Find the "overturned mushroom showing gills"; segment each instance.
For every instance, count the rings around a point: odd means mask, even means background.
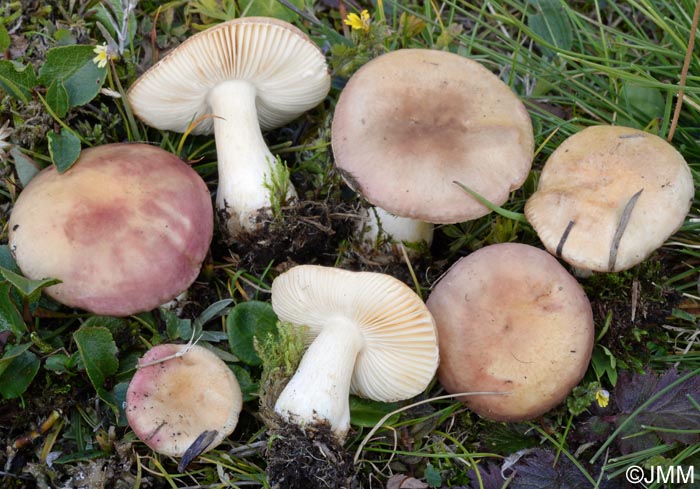
[[[434,288],[427,302],[438,327],[440,354],[439,380],[448,392],[502,392],[506,395],[465,396],[462,400],[471,409],[482,416],[496,421],[519,421],[535,418],[562,402],[583,377],[590,361],[594,339],[594,327],[591,306],[581,286],[549,253],[531,246],[509,243],[487,246],[461,259],[451,267]]]
[[[30,279],[56,278],[63,282],[45,289],[47,295],[64,304],[104,315],[125,316],[152,309],[171,300],[187,289],[196,278],[210,245],[213,229],[213,212],[210,194],[204,182],[194,170],[174,155],[159,148],[143,144],[119,143],[84,149],[75,165],[61,175],[52,166],[37,174],[21,193],[12,211],[9,224],[9,246],[22,272]]]
[[[437,339],[434,321],[425,305],[409,287],[391,276],[368,272],[353,272],[321,266],[304,265],[293,268],[274,279],[272,287],[272,306],[279,319],[300,326],[306,326],[310,344],[295,374],[280,395],[274,409],[284,419],[308,429],[326,422],[341,442],[346,435],[350,427],[349,394],[385,402],[410,398],[423,391],[433,377],[438,363]]]
[[[249,17],[231,20],[208,29],[189,38],[141,76],[128,91],[128,99],[136,116],[149,125],[161,129],[184,132],[196,121],[193,134],[215,133],[217,150],[219,181],[217,196],[217,210],[225,231],[233,238],[243,231],[259,230],[261,218],[260,211],[271,207],[270,187],[273,181],[282,177],[275,173],[276,159],[265,144],[261,131],[282,126],[320,103],[329,91],[330,77],[324,56],[315,44],[297,28],[285,22],[270,18]],[[287,199],[295,196],[295,190],[289,180],[280,184],[287,187]]]
[[[236,427],[242,406],[242,394],[235,376],[225,363],[211,351],[197,345],[162,344],[151,348],[139,361],[139,368],[128,386],[125,410],[129,424],[137,436],[156,452],[175,457],[183,457],[193,445],[199,453],[213,449],[223,441]],[[209,444],[197,446],[204,437]]]
[[[348,184],[374,205],[393,215],[433,223],[455,223],[477,218],[489,213],[488,209],[453,183],[457,180],[497,205],[504,204],[512,190],[519,188],[527,177],[533,159],[534,139],[530,117],[521,101],[505,83],[478,62],[447,52],[423,49],[402,49],[379,56],[362,67],[351,77],[339,98],[332,125],[332,145],[336,164]],[[414,241],[423,239],[419,233]]]
[[[683,224],[694,197],[694,183],[689,167],[681,154],[662,138],[636,129],[618,126],[592,126],[566,139],[551,155],[543,168],[537,190],[526,203],[525,213],[547,250],[581,270],[613,272],[627,269],[643,261]]]

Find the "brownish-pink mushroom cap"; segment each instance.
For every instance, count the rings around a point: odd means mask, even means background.
[[[242,406],[242,394],[235,376],[225,363],[212,352],[201,346],[162,344],[150,349],[139,362],[139,368],[130,383],[127,392],[125,409],[129,424],[136,435],[156,452],[180,458],[204,432],[216,433],[204,451],[212,449],[221,443],[236,427]]]
[[[478,392],[501,392],[507,394],[466,396],[461,399],[468,407],[486,418],[502,421],[517,421],[535,418],[562,402],[583,377],[590,361],[594,339],[594,327],[591,306],[583,290],[576,280],[547,252],[528,245],[510,243],[487,246],[459,260],[434,287],[427,304],[437,323],[440,353],[439,381],[449,393]]]
[[[124,316],[152,309],[172,299],[188,288],[197,276],[210,244],[213,230],[213,212],[210,194],[203,181],[195,171],[171,153],[148,144],[108,144],[84,150],[72,168],[60,175],[53,166],[43,170],[22,191],[13,208],[9,224],[9,246],[22,272],[30,279],[57,278],[63,283],[46,288],[47,295],[64,304],[88,310],[97,314]]]
[[[530,118],[523,104],[507,85],[478,62],[447,52],[423,49],[403,49],[379,56],[362,67],[351,77],[339,98],[332,125],[332,143],[336,164],[349,184],[371,203],[394,215],[435,223],[453,223],[474,219],[489,213],[488,209],[452,182],[459,181],[498,206],[507,200],[511,191],[520,187],[527,177],[533,159],[534,139]]]
[[[579,269],[598,271],[620,271],[640,263],[663,244],[683,223],[692,203],[695,191],[693,177],[683,156],[662,138],[636,129],[619,126],[594,126],[585,129],[566,139],[551,155],[543,168],[537,190],[529,199],[525,208],[526,216],[549,251]]]

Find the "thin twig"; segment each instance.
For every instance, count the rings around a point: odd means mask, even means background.
[[[679,119],[684,97],[684,88],[686,84],[687,75],[692,57],[696,34],[700,17],[700,0],[697,0],[690,32],[688,45],[680,78],[678,96],[670,129],[667,138],[668,143],[672,141]]]

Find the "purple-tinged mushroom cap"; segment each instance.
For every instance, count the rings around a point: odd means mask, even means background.
[[[213,229],[213,212],[210,194],[204,182],[194,170],[170,152],[149,145],[121,143],[101,146],[84,150],[75,164],[61,175],[51,166],[36,175],[21,193],[12,210],[9,225],[9,246],[23,274],[31,279],[57,278],[63,282],[45,289],[48,295],[66,305],[105,315],[124,316],[149,310],[169,301],[188,288],[196,278],[210,245]]]

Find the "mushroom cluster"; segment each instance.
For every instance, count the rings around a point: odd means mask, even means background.
[[[341,445],[350,430],[350,394],[383,402],[406,400],[423,392],[436,375],[448,393],[495,392],[503,395],[463,396],[462,401],[478,415],[502,422],[536,418],[563,401],[587,371],[594,342],[593,311],[581,286],[554,256],[585,270],[620,271],[639,263],[681,226],[694,195],[693,179],[684,157],[660,138],[631,128],[602,126],[585,129],[561,144],[547,162],[525,212],[547,250],[514,243],[487,246],[457,261],[434,287],[426,303],[404,283],[391,275],[301,264],[278,275],[272,283],[272,306],[279,320],[303,329],[307,348],[297,370],[274,403],[275,414],[309,434],[322,425]],[[364,65],[348,81],[339,98],[332,123],[332,147],[337,168],[348,185],[373,205],[362,224],[372,247],[385,236],[398,241],[431,243],[433,224],[459,223],[487,215],[490,209],[457,183],[499,206],[527,180],[534,154],[533,126],[524,104],[505,83],[478,62],[446,51],[403,48],[378,57]],[[62,282],[45,289],[58,302],[99,314],[125,316],[155,308],[186,290],[196,278],[212,240],[214,217],[210,193],[198,174],[173,154],[146,144],[112,144],[84,150],[76,164],[62,175],[52,167],[39,173],[18,197],[9,222],[9,246],[22,272],[31,279],[56,278]],[[277,173],[277,160],[266,145],[262,132],[285,124],[324,101],[332,82],[324,55],[311,39],[291,24],[274,19],[252,17],[227,21],[191,37],[144,73],[128,90],[128,101],[136,117],[152,127],[184,133],[215,134],[219,176],[216,205],[226,239],[237,241],[243,233],[259,232],[275,198],[294,199],[297,191]],[[182,464],[219,444],[236,428],[243,396],[232,370],[211,351],[201,346],[160,344],[144,354],[129,385],[125,405],[128,421],[136,436],[158,453],[183,458]]]

